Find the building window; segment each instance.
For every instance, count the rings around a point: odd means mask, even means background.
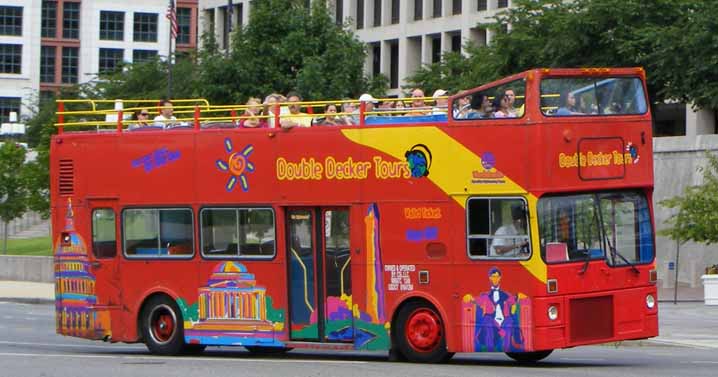
[[[240,258],[244,257],[253,258],[272,258],[275,254],[275,224],[274,213],[271,208],[204,208],[200,212],[202,235],[201,241],[202,247],[202,254],[206,257],[215,257],[222,258],[233,257]]]
[[[191,18],[191,8],[177,8],[177,20],[179,29],[176,41],[177,44],[190,44]],[[240,8],[241,10],[241,3]]]
[[[55,83],[55,61],[56,47],[52,46],[41,46],[40,78],[40,82],[45,83]]]
[[[335,20],[338,26],[343,24],[344,15],[343,12],[343,0],[336,0],[335,5]]]
[[[4,123],[9,122],[9,117],[11,112],[16,112],[19,118],[20,114],[21,102],[21,98],[15,97],[0,97],[0,123]]]
[[[365,7],[364,0],[357,0],[357,7],[356,11],[357,17],[357,29],[363,29],[364,27],[364,9]]]
[[[488,8],[488,1],[486,0],[478,0],[477,3],[477,10],[480,11],[486,11]]]
[[[207,21],[207,28],[206,33],[210,33],[214,38],[215,34],[215,13],[214,9],[210,9],[205,11],[205,17]]]
[[[100,40],[124,40],[124,12],[106,11],[100,11]]]
[[[400,0],[392,0],[391,7],[391,24],[395,24],[399,23],[400,19]]]
[[[228,7],[221,7],[220,9],[222,17],[223,32],[222,33],[222,43],[221,47],[225,49],[229,49],[230,40],[231,16],[230,12]]]
[[[78,82],[78,64],[79,48],[75,47],[62,47],[62,83],[74,84]]]
[[[431,38],[431,61],[432,63],[436,63],[440,61],[441,59],[441,40],[440,36],[436,36]]]
[[[467,247],[469,257],[474,258],[488,257],[506,259],[521,259],[528,258],[530,254],[530,243],[526,225],[528,220],[525,201],[521,198],[470,198],[467,205]]]
[[[508,0],[498,0],[497,8],[507,8],[508,6]]]
[[[433,0],[433,16],[434,18],[438,18],[442,17],[442,0]]]
[[[113,258],[116,254],[116,223],[114,210],[107,208],[103,208],[101,209],[94,209],[92,215],[92,230],[93,252],[96,258]]]
[[[0,35],[18,36],[22,36],[22,28],[23,8],[14,6],[0,6]]]
[[[382,22],[381,17],[382,19],[382,1],[380,0],[374,0],[373,19],[373,26],[376,27],[381,26]]]
[[[22,54],[22,45],[18,44],[0,44],[0,73],[17,74],[21,74]]]
[[[136,63],[141,63],[153,60],[157,57],[158,53],[156,50],[143,50],[139,49],[137,50],[133,50],[133,63],[138,64]]]
[[[41,37],[56,38],[57,11],[57,1],[42,1],[41,26]]]
[[[381,48],[379,43],[373,43],[375,44],[371,44],[372,48],[372,76],[374,77],[378,76],[381,72]]]
[[[242,3],[241,3],[236,6],[237,8],[236,13],[235,13],[237,16],[237,20],[236,24],[238,27],[238,28],[242,26],[243,25],[244,13],[244,8]]]
[[[54,103],[56,96],[55,92],[52,90],[41,90],[39,99],[40,105],[41,106],[46,105],[44,104]]]
[[[63,30],[62,34],[63,38],[68,39],[79,39],[80,17],[80,3],[74,2],[64,2],[63,7]]]
[[[423,0],[414,0],[414,19],[415,21],[422,20],[423,18]]]
[[[460,34],[456,34],[451,36],[451,51],[454,52],[460,52],[461,50],[461,36]]]
[[[452,14],[454,15],[458,15],[462,13],[462,1],[460,0],[453,0],[452,3]]]
[[[122,228],[124,254],[129,257],[191,257],[194,252],[193,214],[191,209],[166,209],[127,209],[123,211]]]
[[[102,74],[110,73],[114,72],[123,59],[123,49],[99,48],[99,73]]]
[[[133,40],[137,42],[157,42],[158,16],[156,13],[134,13],[134,33]]]
[[[390,88],[399,88],[399,74],[398,70],[399,66],[399,47],[398,42],[390,44]]]

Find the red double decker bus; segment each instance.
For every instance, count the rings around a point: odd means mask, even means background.
[[[360,107],[360,126],[308,127],[288,130],[235,128],[236,112],[228,107],[188,106],[187,126],[125,131],[125,117],[92,103],[93,110],[77,110],[75,103],[61,103],[60,132],[51,139],[51,189],[56,285],[56,327],[59,334],[118,342],[144,342],[152,353],[169,354],[201,350],[206,346],[242,346],[254,352],[310,348],[341,350],[387,350],[397,357],[426,362],[445,361],[456,352],[504,352],[518,361],[539,361],[555,349],[657,336],[658,332],[653,211],[651,203],[653,180],[651,121],[642,69],[540,69],[528,71],[455,95],[437,115],[383,114]],[[114,115],[112,129],[102,132],[103,121],[93,117]],[[215,111],[231,111],[222,124]],[[73,125],[94,127],[73,131]]]

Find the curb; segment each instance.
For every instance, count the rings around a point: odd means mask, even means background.
[[[43,298],[33,298],[11,297],[0,297],[0,302],[9,302],[26,304],[41,305],[55,305],[55,299]]]

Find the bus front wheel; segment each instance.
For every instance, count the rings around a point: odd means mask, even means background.
[[[155,296],[150,299],[143,308],[142,315],[142,331],[144,340],[147,347],[151,353],[161,355],[176,355],[181,353],[184,349],[183,323],[182,316],[175,302],[166,296]]]
[[[544,351],[526,352],[510,352],[506,353],[509,357],[519,362],[524,363],[533,363],[542,360],[550,355],[554,350],[542,350]]]
[[[420,302],[411,302],[401,308],[398,314],[397,327],[397,331],[395,337],[399,351],[408,361],[415,362],[431,362],[431,363],[448,361],[454,354],[447,352],[446,341],[446,335],[442,319],[437,310],[428,304]]]

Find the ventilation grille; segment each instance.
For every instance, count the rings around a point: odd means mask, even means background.
[[[74,164],[73,160],[59,160],[59,194],[63,196],[69,196],[74,194]]]
[[[612,338],[614,330],[613,301],[613,296],[596,297],[570,300],[570,338],[572,342],[584,342],[608,339]]]

